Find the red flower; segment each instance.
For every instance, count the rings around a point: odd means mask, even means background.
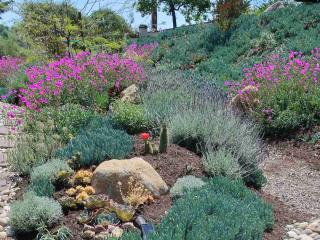
[[[144,141],[146,141],[150,139],[150,137],[151,137],[149,133],[141,133],[140,138]]]

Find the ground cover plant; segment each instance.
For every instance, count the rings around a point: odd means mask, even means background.
[[[148,239],[229,239],[262,239],[263,231],[271,228],[273,224],[272,208],[252,192],[245,187],[241,181],[233,182],[225,178],[216,178],[211,180],[203,187],[197,190],[186,192],[184,196],[175,202],[174,206],[170,209],[168,214],[157,229],[155,233],[150,235]],[[122,238],[126,240],[141,239],[137,234],[130,234]]]
[[[319,41],[319,35],[318,33],[320,26],[317,22],[317,16],[320,9],[319,4],[303,4],[298,6],[292,5],[272,12],[264,13],[258,16],[244,14],[234,21],[229,31],[222,31],[216,24],[184,27],[171,31],[166,31],[154,37],[143,38],[138,40],[139,43],[145,43],[157,41],[160,44],[154,54],[153,61],[157,62],[161,68],[178,69],[182,69],[186,71],[193,71],[204,77],[211,79],[222,86],[225,81],[240,81],[242,77],[242,69],[262,60],[264,56],[269,54],[274,51],[287,51],[291,50],[296,51],[301,51],[306,54],[316,47]]]

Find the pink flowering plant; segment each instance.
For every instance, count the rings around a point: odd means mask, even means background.
[[[301,127],[308,127],[320,122],[320,71],[320,48],[313,49],[310,55],[305,55],[300,52],[292,51],[284,57],[277,54],[272,55],[264,62],[256,64],[252,67],[243,69],[245,75],[244,79],[239,83],[234,83],[226,82],[225,84],[228,88],[231,96],[248,96],[248,91],[254,91],[255,100],[255,108],[249,113],[265,126],[266,130],[276,133],[285,133],[288,131],[297,129]]]
[[[2,116],[1,120],[5,122],[0,123],[2,124],[10,126],[9,129],[13,133],[14,133],[19,130],[24,123],[24,119],[25,109],[17,106],[5,103],[0,103],[0,115]]]
[[[23,62],[21,58],[13,57],[1,57],[0,60],[0,87],[5,87],[7,86],[8,78],[10,75],[19,70],[22,63]]]
[[[158,46],[159,44],[156,42],[155,42],[147,44],[139,45],[137,43],[133,43],[127,47],[125,52],[125,56],[139,62],[142,61],[146,62],[150,61],[150,59],[154,51]]]
[[[105,53],[94,54],[87,52],[82,52],[72,57],[64,57],[45,66],[40,67],[36,66],[31,67],[26,70],[28,81],[25,88],[19,90],[19,96],[21,101],[29,110],[39,110],[46,105],[53,105],[57,106],[69,103],[75,103],[83,105],[92,105],[97,94],[101,94],[111,87],[119,88],[134,83],[138,83],[144,80],[144,73],[143,69],[140,65],[130,58],[121,56],[117,54],[103,54]]]

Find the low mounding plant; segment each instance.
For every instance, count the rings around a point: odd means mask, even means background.
[[[231,181],[225,178],[215,178],[200,189],[187,192],[182,198],[178,199],[168,213],[164,218],[155,233],[149,235],[148,239],[153,240],[182,239],[191,240],[195,239],[200,240],[214,239],[233,240],[262,240],[264,231],[272,228],[274,222],[272,209],[271,205],[267,204],[254,193],[245,187],[241,181]],[[129,234],[123,237],[124,240],[133,240],[140,239],[139,235]]]
[[[222,148],[220,150],[214,151],[205,152],[203,158],[202,157],[203,164],[207,173],[208,173],[212,176],[225,176],[231,178],[237,178],[241,177],[241,167],[239,163],[239,159],[230,152]]]
[[[70,175],[74,172],[73,171],[69,166],[66,161],[65,161],[58,159],[54,159],[50,160],[46,163],[40,166],[34,168],[31,173],[31,179],[30,190],[34,192],[37,196],[44,196],[51,197],[55,189],[55,186],[57,179],[58,181],[59,175],[57,175],[63,171],[65,175]]]
[[[170,190],[170,193],[173,198],[178,198],[183,196],[184,194],[184,192],[196,189],[198,189],[204,186],[205,184],[205,182],[199,178],[196,177],[191,175],[189,175],[178,179],[174,185]]]
[[[140,133],[150,128],[150,124],[148,120],[144,111],[144,108],[140,105],[135,104],[127,102],[120,100],[116,100],[112,105],[113,114],[112,117],[113,121],[118,125],[124,128],[128,132],[132,134]]]
[[[40,197],[31,192],[27,192],[24,196],[23,200],[15,201],[11,206],[9,221],[10,226],[18,233],[26,233],[35,232],[38,228],[45,227],[52,227],[56,223],[57,223],[62,216],[62,211],[61,206],[57,202],[52,199],[45,197]]]
[[[130,154],[133,148],[133,142],[132,137],[122,130],[116,129],[113,128],[110,120],[106,119],[107,120],[94,120],[82,131],[73,139],[69,143],[65,148],[59,150],[57,154],[59,157],[64,158],[70,159],[74,156],[79,155],[79,162],[80,166],[90,166],[94,164],[98,164],[103,161],[109,159],[120,159],[125,157]],[[107,123],[104,125],[99,125],[99,121],[102,123]]]
[[[239,175],[245,177],[257,171],[259,162],[264,158],[263,149],[260,136],[262,134],[255,124],[243,118],[234,112],[229,108],[221,91],[213,84],[203,79],[192,76],[186,76],[181,73],[177,72],[172,75],[167,72],[154,77],[150,76],[150,82],[146,88],[143,99],[143,104],[150,119],[152,119],[156,122],[165,122],[169,130],[171,142],[178,144],[191,150],[201,155],[222,149],[235,156],[228,166],[223,166],[223,171],[218,173],[223,175],[234,171],[235,166],[239,166]],[[161,94],[161,102],[156,98]],[[173,92],[178,93],[175,98]],[[167,78],[161,78],[162,74]],[[168,99],[172,101],[165,101]]]
[[[305,56],[300,52],[291,51],[289,55],[283,57],[278,54],[274,54],[267,58],[264,62],[255,64],[253,67],[244,69],[245,78],[239,83],[225,83],[229,88],[230,94],[241,101],[242,104],[246,104],[251,106],[247,113],[255,118],[265,129],[267,133],[276,134],[288,133],[288,131],[295,130],[301,127],[309,127],[320,122],[320,78],[320,47],[311,51],[311,56]],[[254,92],[254,99],[249,99],[249,91]]]
[[[39,122],[34,122],[36,131],[33,131],[32,134],[25,134],[18,137],[16,146],[9,152],[8,158],[8,162],[11,168],[19,173],[24,175],[28,175],[33,167],[39,166],[44,163],[49,159],[53,157],[57,148],[58,148],[62,145],[60,136],[54,133],[54,126],[53,121],[47,120],[49,121],[45,123]]]
[[[47,122],[48,120],[53,121],[54,127],[53,131],[61,137],[64,142],[67,142],[78,133],[81,129],[87,125],[90,120],[94,115],[93,111],[86,109],[79,105],[75,104],[67,104],[60,107],[47,107],[43,108],[41,112],[35,112],[29,111],[30,116],[33,120],[28,124],[28,128],[26,130],[30,132],[37,131],[36,127],[34,124],[35,121]]]

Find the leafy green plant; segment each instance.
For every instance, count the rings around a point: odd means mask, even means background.
[[[188,191],[200,188],[204,186],[205,184],[205,182],[199,178],[196,177],[191,175],[189,175],[178,179],[174,185],[170,190],[170,193],[173,198],[178,198],[183,196],[185,191]]]
[[[267,204],[254,193],[245,187],[241,181],[231,181],[225,178],[214,178],[208,182],[205,186],[200,189],[187,192],[182,198],[178,199],[163,220],[156,231],[147,238],[151,240],[183,239],[190,240],[195,239],[204,240],[209,239],[238,240],[262,240],[264,231],[272,228],[274,222],[273,213],[271,205]],[[132,240],[139,239],[139,236],[131,233],[123,238],[123,240]]]
[[[62,216],[62,211],[61,207],[57,202],[52,199],[45,197],[37,197],[33,192],[29,192],[24,195],[23,200],[15,201],[11,206],[9,218],[9,222],[13,229],[18,233],[24,233],[35,232],[38,228],[43,227],[52,227],[56,223],[57,223]]]
[[[44,196],[51,197],[55,189],[54,185],[55,185],[57,180],[58,180],[59,175],[58,174],[62,172],[62,171],[66,173],[65,175],[70,175],[74,172],[73,171],[69,166],[66,161],[65,161],[58,159],[53,159],[40,166],[34,168],[31,173],[30,186],[29,185],[30,190],[34,192],[37,196]]]
[[[239,159],[230,152],[222,148],[215,151],[213,151],[205,152],[203,157],[202,159],[206,172],[207,172],[212,176],[225,176],[231,178],[240,178],[241,176],[241,167],[239,163]]]
[[[150,123],[147,118],[144,110],[142,106],[135,104],[123,101],[122,102],[120,99],[115,101],[112,105],[113,115],[112,113],[112,118],[115,123],[120,126],[121,126],[128,131],[127,132],[134,134],[135,133],[139,133],[144,131],[150,128]]]
[[[95,119],[82,131],[73,139],[70,142],[65,148],[59,149],[57,156],[64,158],[70,159],[74,156],[78,154],[79,156],[79,164],[82,166],[90,166],[94,164],[99,164],[101,161],[109,159],[120,159],[130,154],[133,148],[133,142],[132,137],[125,132],[125,131],[112,128],[111,124],[111,120],[107,119],[104,120],[100,119]],[[99,123],[107,123],[104,125],[99,125]]]
[[[93,111],[86,109],[79,105],[75,104],[67,104],[60,107],[48,107],[44,108],[41,112],[30,112],[32,121],[28,123],[26,130],[32,133],[38,130],[34,124],[35,121],[39,121],[44,122],[53,121],[54,127],[53,131],[60,136],[64,142],[67,142],[78,133],[81,129],[87,125],[90,120],[94,115]]]
[[[73,237],[73,233],[72,232],[69,228],[65,226],[62,226],[52,233],[45,227],[46,228],[39,228],[38,230],[39,234],[37,235],[37,239],[42,240],[68,240],[72,238]]]
[[[16,146],[9,152],[8,158],[8,162],[11,168],[19,173],[24,175],[28,175],[33,167],[38,166],[44,163],[49,159],[52,158],[55,153],[56,149],[62,145],[60,136],[54,133],[54,126],[52,121],[49,121],[45,123],[39,122],[34,122],[36,131],[31,134],[25,134],[18,137]]]

